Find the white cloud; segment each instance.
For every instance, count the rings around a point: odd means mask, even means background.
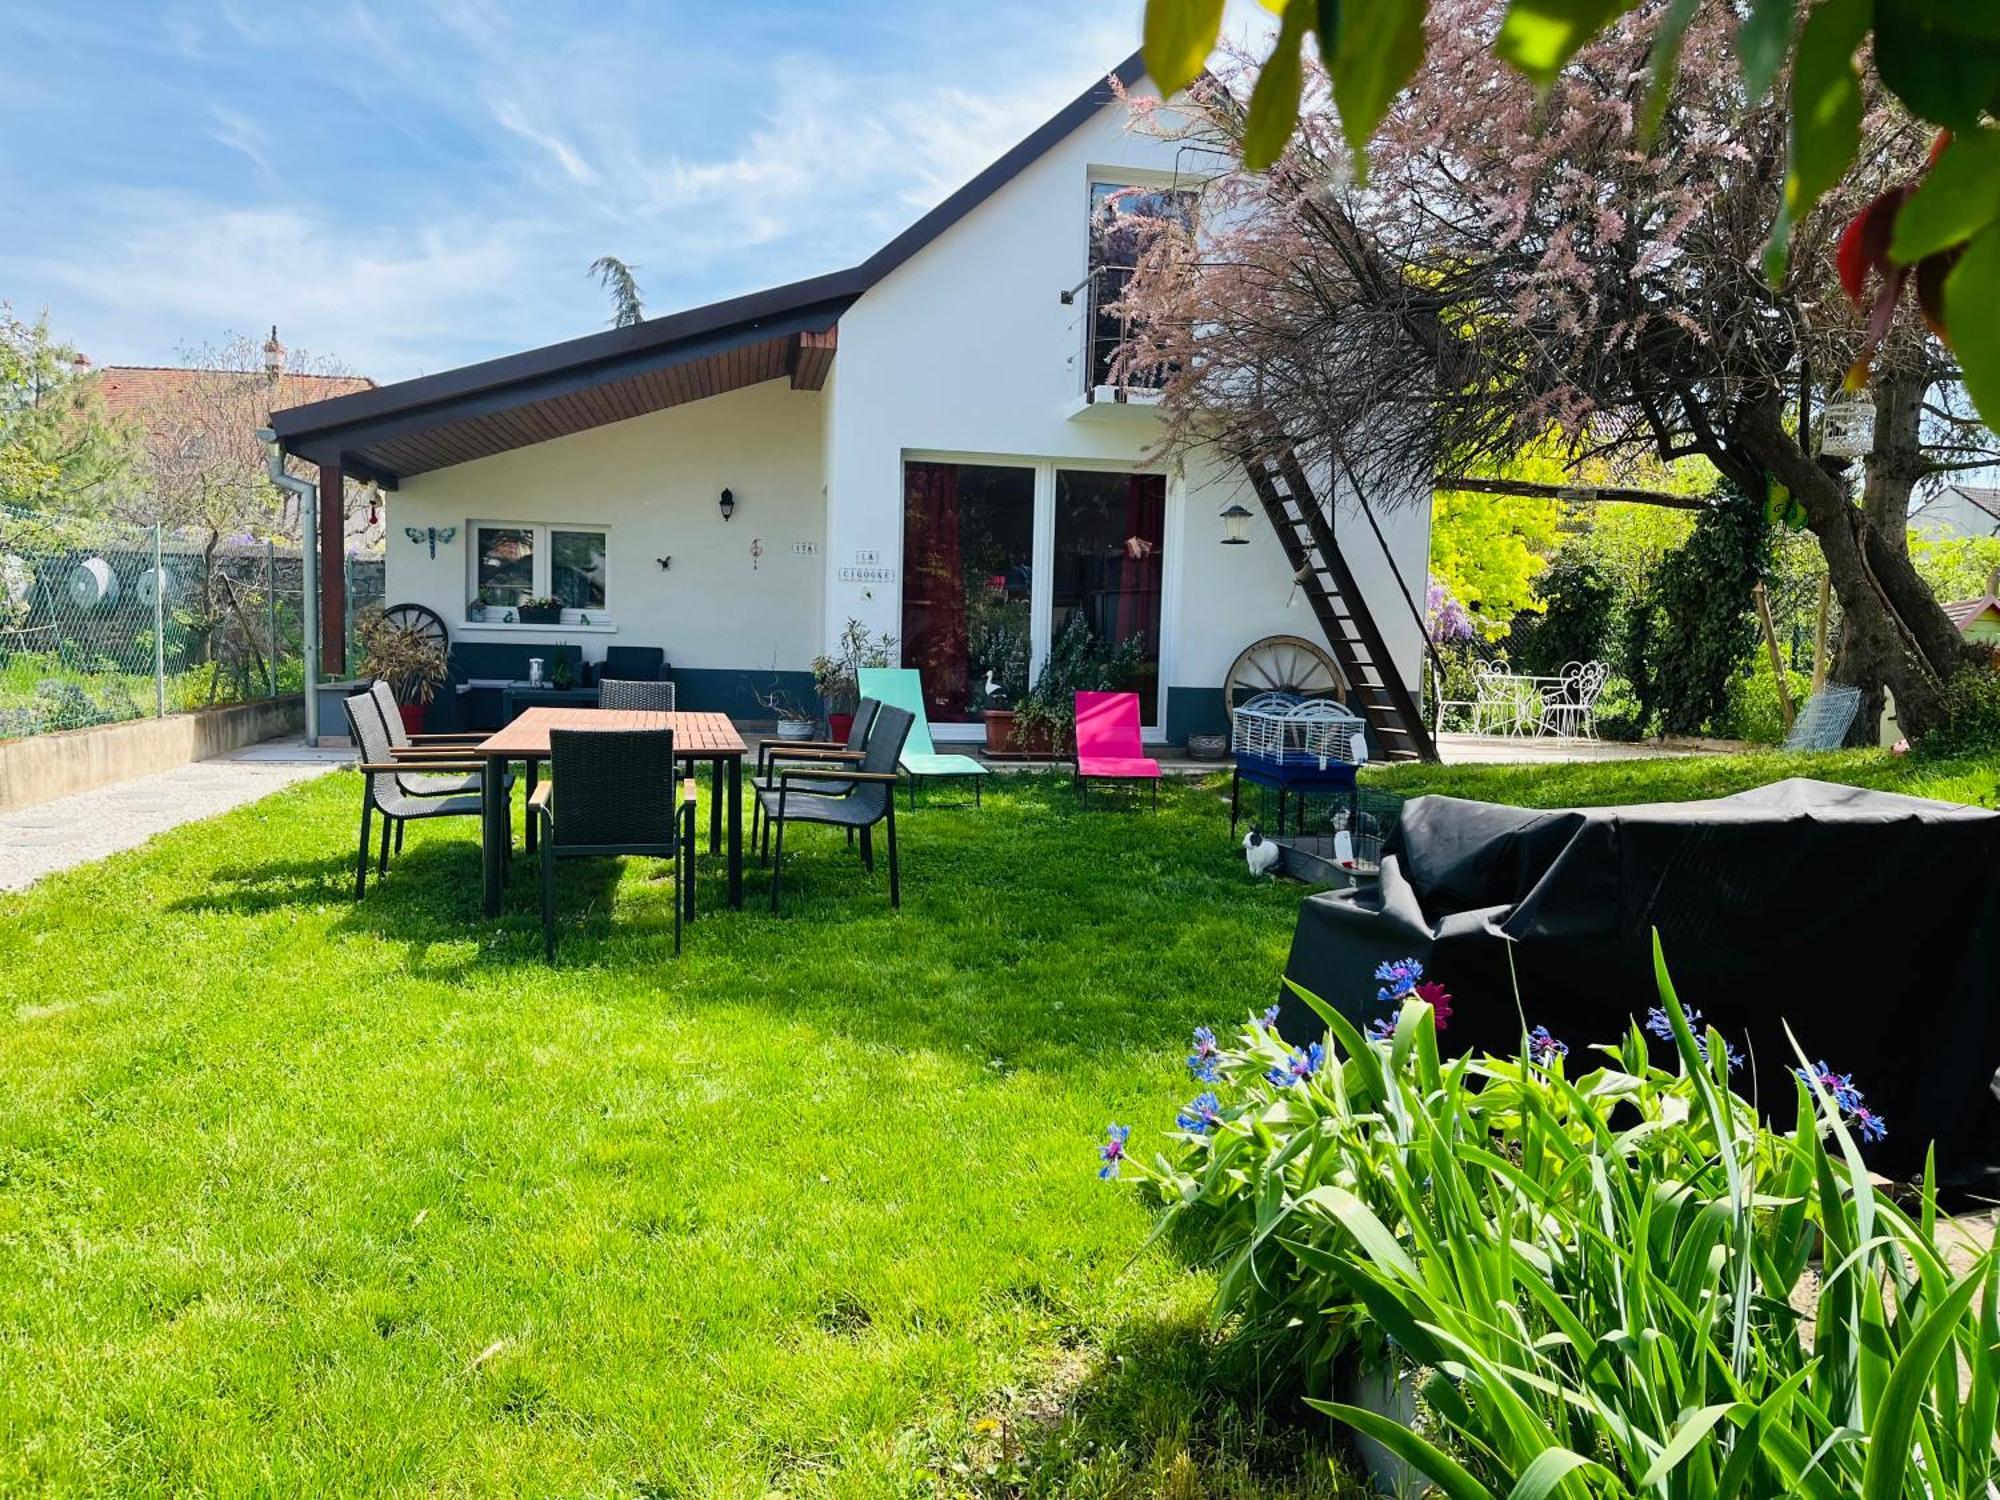
[[[69,331],[99,362],[164,357],[162,350],[220,333],[278,323],[288,344],[332,356],[359,372],[394,378],[438,361],[439,350],[462,350],[469,334],[508,347],[541,331],[495,323],[512,305],[534,233],[525,226],[459,222],[404,233],[392,227],[320,218],[296,209],[237,209],[175,194],[127,193],[106,205],[118,227],[88,257],[0,264],[9,278],[63,289],[65,304],[89,310],[65,323]]]

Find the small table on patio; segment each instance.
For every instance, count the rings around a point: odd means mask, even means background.
[[[510,761],[525,762],[529,790],[534,789],[539,763],[548,758],[550,729],[618,730],[671,729],[674,733],[674,754],[678,761],[698,760],[712,762],[712,800],[726,773],[727,853],[729,905],[734,909],[742,906],[741,774],[746,745],[725,714],[710,712],[661,712],[559,707],[532,707],[468,752],[482,761],[484,910],[488,916],[499,915],[506,876],[506,853],[510,839],[504,789],[505,768]],[[711,806],[711,853],[716,843],[716,808]]]

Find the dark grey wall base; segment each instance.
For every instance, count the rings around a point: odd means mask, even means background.
[[[676,708],[691,711],[721,712],[738,719],[769,720],[775,716],[757,701],[756,693],[777,690],[812,715],[820,713],[820,701],[810,672],[733,669],[701,669],[673,667],[668,674],[676,685]]]
[[[1170,686],[1167,690],[1164,732],[1167,742],[1183,746],[1191,734],[1205,733],[1229,734],[1230,728],[1223,690],[1219,688]]]

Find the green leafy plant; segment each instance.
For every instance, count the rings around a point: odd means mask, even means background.
[[[856,618],[849,617],[833,652],[816,655],[811,664],[815,688],[829,713],[852,712],[858,701],[858,673],[863,668],[887,668],[896,665],[897,637],[887,632],[876,634]]]
[[[562,599],[552,595],[530,595],[522,598],[519,602],[520,609],[537,610],[562,609],[563,605]]]
[[[2000,1255],[1990,1248],[1954,1270],[1930,1173],[1910,1209],[1876,1191],[1857,1140],[1884,1131],[1848,1078],[1799,1055],[1795,1128],[1781,1133],[1730,1088],[1731,1048],[1676,998],[1655,941],[1660,1002],[1648,1028],[1671,1040],[1676,1070],[1655,1067],[1639,1026],[1573,1079],[1568,1047],[1525,1021],[1520,1056],[1440,1058],[1436,1031],[1451,1002],[1411,961],[1383,966],[1378,1002],[1396,1009],[1363,1035],[1331,1005],[1299,991],[1328,1027],[1324,1042],[1291,1049],[1260,1019],[1229,1048],[1198,1031],[1188,1065],[1207,1088],[1182,1110],[1166,1148],[1142,1165],[1122,1126],[1105,1143],[1103,1175],[1136,1174],[1164,1209],[1162,1223],[1218,1265],[1217,1314],[1249,1329],[1316,1407],[1410,1463],[1454,1500],[1531,1495],[1707,1497],[1981,1495],[2000,1469]],[[1344,1353],[1398,1370],[1419,1396],[1413,1426],[1327,1396],[1326,1373]]]
[[[1078,691],[1110,691],[1128,688],[1136,679],[1144,659],[1145,642],[1137,636],[1115,644],[1101,643],[1080,612],[1073,612],[1056,635],[1047,657],[1031,688],[1015,703],[1015,734],[1024,737],[1045,730],[1059,747],[1067,742],[1074,729],[1075,695]]]

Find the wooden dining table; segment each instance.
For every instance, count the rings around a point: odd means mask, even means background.
[[[506,790],[506,768],[514,761],[524,763],[528,792],[535,790],[540,764],[549,758],[551,729],[604,730],[672,729],[676,762],[706,762],[711,770],[710,853],[715,853],[726,816],[729,906],[740,909],[743,897],[741,793],[745,743],[725,713],[610,710],[585,707],[533,707],[466,752],[482,761],[482,834],[485,914],[497,916],[501,908],[511,841]],[[531,818],[526,831],[527,849],[534,850],[537,832]]]

